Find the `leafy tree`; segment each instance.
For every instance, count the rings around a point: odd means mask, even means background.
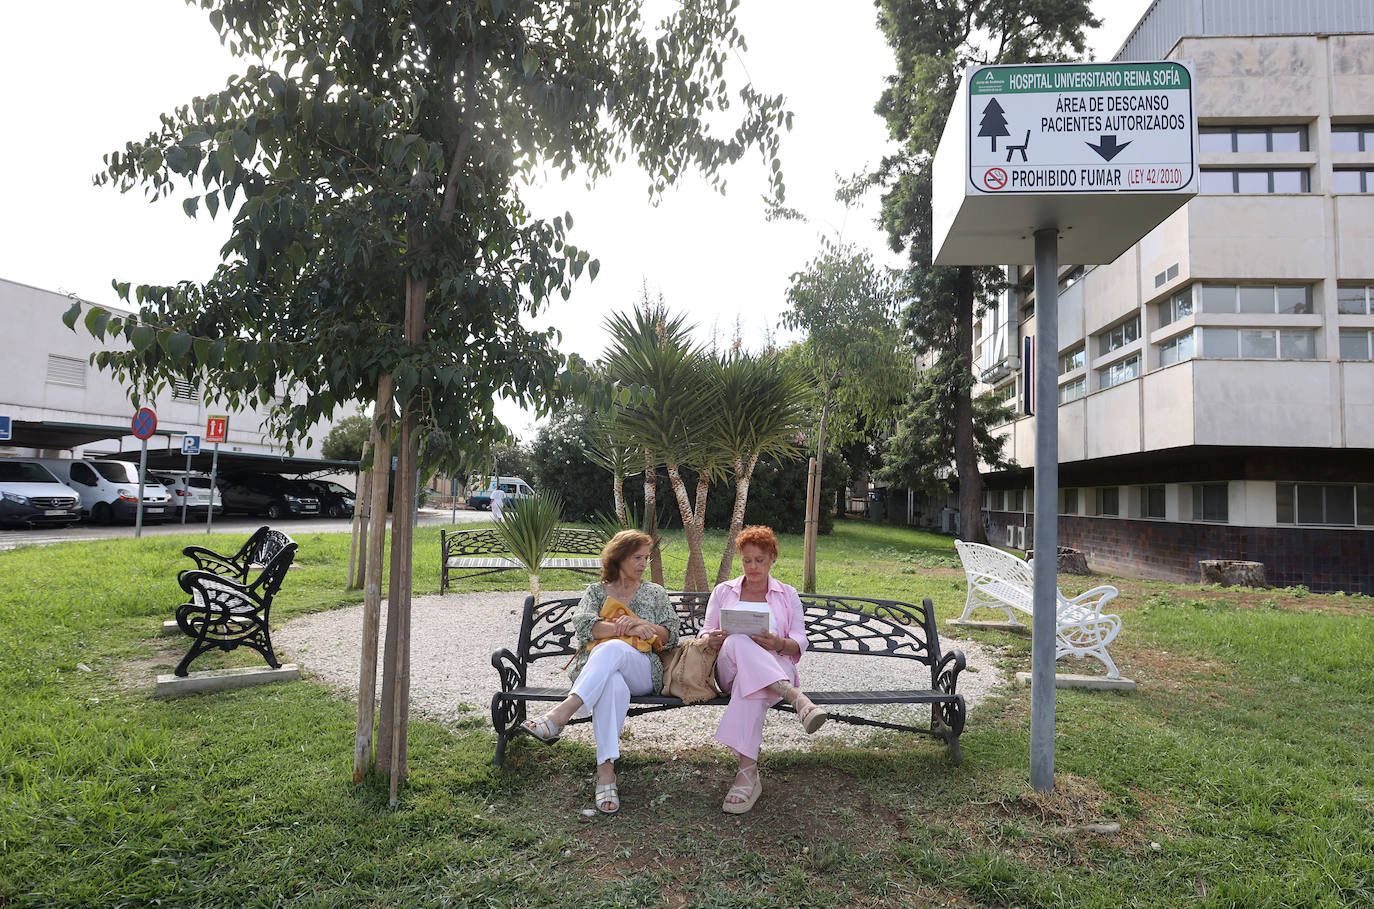
[[[959,480],[961,531],[970,540],[986,542],[980,518],[982,484],[978,461],[978,433],[973,400],[972,347],[975,300],[987,298],[1002,287],[999,269],[932,266],[932,162],[963,71],[969,65],[1005,62],[1034,62],[1082,55],[1085,47],[1084,29],[1101,24],[1091,14],[1089,0],[876,0],[881,27],[895,52],[897,68],[877,106],[901,150],[885,160],[871,179],[885,187],[881,217],[894,251],[909,250],[912,300],[906,314],[906,328],[919,352],[937,357],[943,376],[926,384],[906,409],[909,423],[923,414],[940,414],[952,419],[952,433],[930,423],[912,431],[926,441],[952,441],[952,449],[938,456],[937,464],[954,462]],[[995,144],[1000,114],[984,123]],[[949,397],[935,408],[928,405],[932,391]]]
[[[341,420],[333,426],[322,442],[321,451],[323,457],[328,459],[361,461],[363,449],[370,438],[372,427],[371,420],[364,415],[354,415]]]
[[[539,429],[531,452],[534,465],[534,484],[537,490],[559,494],[564,503],[563,514],[568,521],[588,522],[605,509],[607,499],[611,492],[612,480],[591,455],[591,447],[595,441],[599,416],[585,407],[572,407],[553,417]],[[625,517],[623,507],[618,513],[623,527]]]
[[[801,431],[805,422],[808,391],[799,371],[792,368],[775,354],[752,355],[734,352],[716,359],[715,366],[718,387],[713,436],[732,469],[731,479],[735,493],[725,548],[717,574],[716,584],[730,578],[737,538],[744,524],[751,483],[757,465],[763,457],[776,461],[795,459],[800,450]]]
[[[826,242],[821,253],[793,276],[787,294],[791,308],[783,314],[784,325],[807,332],[805,341],[794,351],[814,390],[813,402],[815,425],[813,438],[819,471],[829,450],[847,445],[862,433],[864,425],[883,422],[906,391],[911,376],[911,362],[896,322],[897,288],[890,274],[874,265],[869,254],[850,245],[837,245]],[[815,591],[815,518],[819,511],[820,482],[811,492],[803,583],[807,592]]]
[[[202,7],[230,50],[256,61],[221,89],[167,113],[149,137],[110,155],[96,181],[164,198],[185,187],[187,215],[232,213],[223,263],[209,281],[117,289],[139,309],[129,316],[94,310],[84,324],[97,337],[122,336],[130,348],[98,353],[97,363],[127,378],[137,399],[179,378],[200,382],[232,406],[255,399],[269,405],[269,429],[291,439],[347,401],[384,401],[378,425],[394,420],[399,463],[378,764],[389,769],[393,789],[404,774],[412,513],[419,437],[425,427],[440,427],[478,449],[499,434],[492,407],[496,394],[537,409],[577,392],[606,396],[554,348],[554,334],[524,327],[554,292],[566,297],[583,271],[595,278],[597,262],[570,241],[572,216],[539,219],[521,200],[522,182],[544,167],[594,180],[630,154],[650,177],[652,196],[694,170],[720,186],[723,168],[757,146],[773,163],[773,195],[782,196],[776,135],[787,119],[780,100],[744,86],[734,107],[724,68],[743,43],[730,0],[680,0],[659,24],[645,23],[642,0],[608,3],[526,0],[396,0],[327,4],[285,0],[187,0]],[[358,729],[359,757],[371,748],[371,692],[364,683]],[[379,599],[369,582],[365,613],[370,615]],[[379,523],[368,556],[381,558]],[[390,429],[376,452],[390,458]]]

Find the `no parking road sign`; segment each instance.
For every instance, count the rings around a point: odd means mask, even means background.
[[[145,407],[138,410],[132,421],[132,433],[136,438],[147,441],[155,432],[157,425],[157,418],[153,410]]]

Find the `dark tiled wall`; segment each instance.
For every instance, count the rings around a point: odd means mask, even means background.
[[[1179,523],[1061,515],[1059,519],[1059,544],[1085,552],[1091,569],[1133,576],[1194,583],[1200,580],[1198,561],[1206,559],[1233,559],[1263,562],[1268,582],[1275,587],[1303,585],[1316,592],[1346,591],[1374,595],[1374,531],[1313,528],[1246,527],[1217,524]],[[995,546],[1006,543],[1005,526],[1026,523],[1021,513],[986,512],[989,539]]]

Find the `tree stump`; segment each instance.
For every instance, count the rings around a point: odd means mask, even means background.
[[[1214,584],[1222,586],[1267,587],[1264,564],[1259,562],[1235,560],[1200,560],[1198,564],[1201,570],[1201,583],[1206,584]]]
[[[1070,547],[1057,547],[1057,574],[1090,575],[1085,555],[1081,552]],[[1027,562],[1034,558],[1034,549],[1026,553]]]

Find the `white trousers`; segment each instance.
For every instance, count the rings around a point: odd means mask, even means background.
[[[570,691],[584,702],[577,715],[584,715],[590,709],[596,745],[598,764],[619,758],[619,742],[631,696],[651,693],[653,684],[650,658],[624,641],[612,640],[599,644],[593,650]]]

